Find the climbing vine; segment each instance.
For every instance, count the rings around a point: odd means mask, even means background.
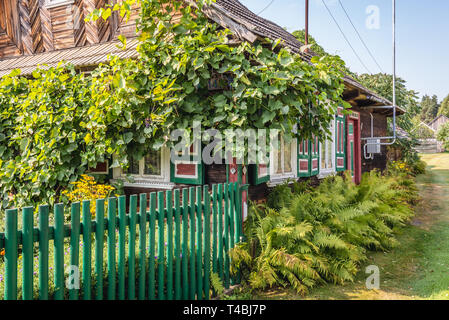
[[[261,39],[252,44],[245,41],[236,42],[231,32],[210,21],[200,10],[211,0],[192,1],[190,5],[183,1],[155,0],[140,0],[141,12],[138,22],[138,58],[121,60],[113,56],[107,64],[102,64],[89,75],[77,73],[73,66],[63,64],[48,70],[36,70],[30,78],[22,77],[17,70],[0,81],[0,184],[3,206],[32,204],[58,201],[60,192],[71,182],[75,181],[89,168],[115,155],[112,167],[128,166],[128,153],[140,158],[149,148],[157,149],[164,145],[171,145],[168,136],[173,129],[190,128],[194,121],[200,121],[203,128],[227,129],[274,128],[282,130],[285,134],[306,138],[316,135],[322,139],[339,106],[347,106],[341,97],[344,88],[340,68],[343,62],[336,57],[326,56],[312,58],[312,64],[302,60],[300,56],[290,53],[280,42]],[[128,16],[135,0],[127,0],[113,6],[96,10],[90,19],[106,19],[117,9],[122,16]],[[209,91],[210,79],[218,79],[220,90]],[[125,48],[127,39],[119,37]],[[291,133],[298,123],[298,131]]]

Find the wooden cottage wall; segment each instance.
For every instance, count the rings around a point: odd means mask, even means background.
[[[363,153],[365,142],[362,141],[362,173],[368,172],[374,170],[374,169],[385,170],[387,165],[387,146],[381,146],[381,154],[375,154],[373,160],[366,160]],[[376,113],[373,113],[374,119],[374,137],[387,137],[387,116]],[[368,111],[360,111],[361,119],[361,137],[364,138],[371,137],[371,117]],[[381,141],[385,143],[385,140]]]

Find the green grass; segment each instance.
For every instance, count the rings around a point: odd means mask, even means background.
[[[442,154],[422,155],[422,159],[428,164],[428,172],[418,177],[417,182],[422,200],[416,211],[416,216],[410,224],[402,230],[398,237],[400,245],[389,252],[370,253],[368,260],[362,267],[353,283],[348,283],[342,286],[334,285],[325,285],[314,289],[305,297],[297,295],[294,291],[288,288],[275,288],[261,292],[253,292],[252,299],[273,299],[278,300],[287,299],[291,300],[296,299],[330,300],[337,299],[390,300],[431,299],[442,299],[449,300],[449,153]],[[377,265],[380,270],[381,281],[379,290],[367,290],[365,284],[366,279],[365,268],[369,265]]]

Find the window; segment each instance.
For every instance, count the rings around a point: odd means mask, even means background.
[[[173,186],[170,182],[170,152],[168,148],[163,148],[157,151],[151,150],[142,159],[138,160],[132,157],[129,157],[129,167],[125,170],[118,168],[114,168],[114,178],[126,180],[125,186],[134,186],[166,188],[170,188]],[[126,178],[131,177],[131,180]]]
[[[63,5],[73,4],[74,2],[74,0],[46,0],[45,6],[46,4],[46,6],[51,8],[52,7]]]
[[[272,150],[270,157],[270,163],[273,163],[270,167],[271,173],[271,180],[279,180],[296,177],[296,162],[297,144],[296,139],[292,139],[291,141],[287,142],[281,134],[278,144],[277,150]]]
[[[325,142],[321,143],[320,146],[321,153],[320,156],[320,176],[324,177],[325,176],[335,173],[335,124],[334,126],[335,121],[332,121],[330,128],[331,136],[328,137]]]

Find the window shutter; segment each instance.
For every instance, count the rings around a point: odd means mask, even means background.
[[[341,112],[341,109],[339,109],[336,119],[335,133],[336,141],[335,145],[336,151],[336,171],[341,172],[346,170],[346,147],[345,149],[346,143],[346,121],[344,116]]]
[[[253,164],[249,165],[249,180],[252,185],[257,185],[268,182],[270,179],[269,169],[269,165],[265,164]]]
[[[180,184],[197,185],[204,185],[204,166],[200,159],[199,162],[195,161],[194,157],[193,146],[190,149],[190,161],[181,161],[173,163],[174,162],[170,161],[170,172],[171,182]]]
[[[297,147],[298,153],[298,177],[309,177],[310,175],[310,157],[309,159],[310,152],[309,154],[310,145],[309,140],[298,140],[298,149]]]
[[[310,167],[311,165],[310,172],[310,176],[314,176],[319,174],[319,170],[320,152],[320,145],[318,137],[314,137],[310,142]]]

